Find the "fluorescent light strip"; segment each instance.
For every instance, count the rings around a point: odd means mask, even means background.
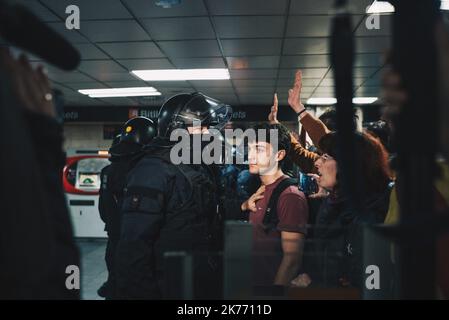
[[[77,90],[81,93],[86,95],[95,94],[108,94],[113,93],[111,94],[130,93],[134,93],[139,92],[137,93],[146,92],[154,92],[158,91],[155,88],[151,87],[127,87],[123,88],[116,88],[96,89],[87,89]]]
[[[395,9],[393,5],[386,1],[379,1],[375,0],[367,10],[366,13],[371,14],[391,13],[395,12]],[[449,0],[442,0],[441,2],[440,9],[443,10],[449,10]]]
[[[356,104],[371,104],[378,100],[378,98],[376,97],[357,97],[353,98],[353,103]]]
[[[395,10],[394,6],[389,3],[390,2],[384,1],[379,1],[375,0],[367,10],[366,13],[370,14],[389,13],[393,13]]]
[[[310,98],[307,100],[307,104],[312,105],[333,105],[337,103],[337,98],[327,97],[325,98]],[[356,104],[371,104],[378,100],[378,98],[376,97],[357,97],[353,98],[353,103]]]
[[[163,69],[161,70],[134,70],[130,73],[132,73],[141,79],[145,81],[176,81],[199,80],[225,80],[230,79],[229,69]]]
[[[152,87],[129,87],[125,88],[118,88],[96,89],[87,89],[77,90],[82,94],[87,95],[92,98],[116,97],[139,96],[154,96],[162,94]]]
[[[336,104],[337,100],[338,99],[332,98],[310,98],[307,100],[307,104],[314,105],[331,105]]]
[[[108,94],[90,94],[89,97],[93,98],[97,98],[116,97],[127,97],[146,96],[159,96],[162,94],[159,92],[142,92],[140,93],[132,93]]]

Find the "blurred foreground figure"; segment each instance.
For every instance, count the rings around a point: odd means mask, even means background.
[[[79,254],[73,240],[73,234],[62,186],[62,170],[65,163],[65,155],[62,148],[62,127],[56,120],[56,114],[49,81],[41,66],[34,71],[25,56],[21,56],[17,61],[12,57],[8,49],[0,49],[0,118],[2,122],[0,129],[0,137],[3,150],[0,160],[0,178],[6,188],[0,195],[1,211],[0,254],[0,299],[79,299],[79,272],[73,270],[79,269]]]
[[[448,163],[449,155],[449,126],[447,125],[449,120],[449,33],[448,26],[442,21],[437,21],[435,28],[435,38],[437,46],[437,53],[439,68],[439,76],[438,99],[439,106],[438,125],[438,156],[436,160],[437,166],[437,171],[434,183],[434,205],[437,218],[442,222],[438,223],[439,231],[432,227],[431,231],[433,236],[442,229],[446,231],[437,235],[436,248],[436,290],[438,293],[437,298],[449,299],[449,250],[448,252],[449,238],[448,227],[444,225],[443,221],[448,221],[449,211],[449,167]],[[404,110],[406,104],[410,98],[410,94],[403,86],[403,82],[398,72],[391,67],[383,73],[383,97],[386,105],[383,116],[387,119],[392,130],[394,142],[401,143],[395,138],[396,129],[392,121],[398,114]],[[391,194],[389,211],[385,221],[386,224],[397,224],[401,217],[400,213],[401,203],[398,196],[398,187],[396,187]],[[424,233],[416,237],[421,237],[420,242],[431,237],[426,231],[429,227],[425,225],[429,221],[429,217],[424,216],[419,230]],[[426,112],[424,108],[422,112]]]

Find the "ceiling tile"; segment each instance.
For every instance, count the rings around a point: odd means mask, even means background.
[[[333,14],[334,10],[334,6],[335,0],[300,0],[298,1],[291,1],[290,14],[304,15],[319,14]],[[371,4],[373,0],[349,0],[350,11],[355,14],[365,14],[367,6]]]
[[[162,41],[158,43],[162,49],[170,58],[175,57],[212,57],[221,56],[220,50],[216,40],[194,40],[190,41]]]
[[[303,79],[302,81],[302,85],[306,87],[311,86],[315,86],[319,84],[321,80],[321,78],[310,78],[306,79]],[[281,78],[279,79],[278,80],[278,86],[293,86],[294,78]]]
[[[285,20],[284,16],[256,16],[252,17],[244,16],[245,17],[237,16],[228,16],[224,17],[214,17],[217,32],[220,39],[233,38],[282,38]]]
[[[122,72],[128,71],[115,62],[110,60],[88,60],[86,61],[82,61],[78,69],[84,72],[89,73],[97,74],[101,73]]]
[[[256,57],[227,57],[227,61],[230,69],[247,69],[252,68],[250,69],[265,68],[278,68],[280,56],[258,56]]]
[[[324,79],[319,83],[321,87],[322,86],[326,86],[330,87],[335,85],[335,82],[333,78],[328,78]]]
[[[97,73],[93,72],[90,72],[89,75],[98,80],[101,81],[105,82],[110,81],[132,81],[137,78],[128,72],[114,73],[107,73],[101,72]]]
[[[133,81],[114,81],[104,82],[109,86],[115,88],[134,87],[148,87],[149,85],[143,81],[135,80],[131,80]]]
[[[212,81],[206,80],[197,80],[193,81],[190,81],[190,82],[193,86],[201,88],[208,87],[208,88],[215,87],[226,87],[231,88],[232,86],[231,81],[229,80],[216,80]]]
[[[281,68],[303,68],[307,67],[312,68],[317,68],[328,67],[330,64],[330,55],[298,55],[294,56],[281,56]]]
[[[357,53],[382,53],[387,51],[390,47],[391,46],[389,37],[356,37],[356,47]]]
[[[132,17],[126,8],[121,4],[120,0],[94,0],[96,1],[88,0],[42,0],[43,3],[56,12],[59,16],[64,18],[68,16],[65,12],[67,7],[70,5],[77,5],[80,10],[80,16],[81,20],[110,19],[117,19],[132,18]],[[81,22],[81,28],[83,27]]]
[[[184,69],[193,68],[225,68],[225,64],[224,63],[223,58],[213,57],[206,57],[204,58],[172,58],[171,60],[176,67],[179,68],[186,68]]]
[[[196,87],[197,90],[209,96],[214,97],[220,95],[234,95],[234,89],[229,87],[213,87],[209,88],[203,87]]]
[[[330,14],[333,8],[334,0],[301,0],[299,1],[291,1],[289,13],[292,14],[299,15],[322,14]]]
[[[130,71],[132,70],[155,69],[171,69],[175,67],[170,63],[168,59],[164,58],[159,58],[161,59],[121,59],[116,61],[126,68]]]
[[[355,58],[355,62],[354,66],[357,67],[380,67],[383,63],[383,59],[382,54],[374,53],[376,54],[356,54]]]
[[[380,69],[377,67],[356,67],[354,68],[353,69],[353,74],[355,78],[368,78],[370,77]]]
[[[285,14],[286,10],[287,2],[286,0],[264,1],[256,0],[247,0],[243,1],[239,0],[207,0],[212,15],[281,15]]]
[[[184,0],[180,2],[180,4],[174,6],[168,9],[166,9],[156,5],[156,1],[140,0],[123,0],[137,18],[169,17],[172,16],[176,17],[183,16],[207,16],[207,11],[204,6],[203,1],[193,0]]]
[[[212,96],[213,98],[218,100],[224,103],[232,105],[235,105],[238,100],[236,95],[234,94],[216,94]]]
[[[126,41],[128,42],[133,41],[146,41],[151,40],[149,36],[139,24],[133,20],[111,20],[109,21],[86,21],[82,22],[82,27],[80,31],[93,42],[103,42]]]
[[[275,79],[258,79],[256,80],[233,80],[233,82],[237,90],[241,87],[269,87],[274,88],[275,83]]]
[[[325,54],[329,53],[328,44],[330,40],[329,38],[303,38],[299,39],[291,38],[284,42],[283,54],[289,55],[304,54]]]
[[[369,78],[379,70],[379,67],[354,67],[353,70],[353,77],[356,78]],[[333,69],[332,69],[326,74],[326,78],[334,78],[333,71]]]
[[[335,85],[335,80],[331,77],[326,77],[325,80],[324,78],[320,84],[320,86],[327,87],[331,87]],[[353,86],[356,87],[360,86],[360,85],[366,81],[366,78],[353,78]]]
[[[334,87],[321,87],[321,86],[317,88],[314,93],[317,94],[323,94],[331,96],[335,96],[333,95],[335,94]]]
[[[381,89],[380,87],[376,87],[362,86],[357,89],[355,95],[358,96],[371,96],[380,97],[381,95]]]
[[[222,43],[225,56],[243,56],[252,55],[257,56],[264,55],[262,56],[273,55],[280,55],[282,39],[242,39],[240,40],[222,40],[221,43]]]
[[[324,77],[324,76],[328,70],[328,68],[303,68],[304,69],[301,69],[302,73],[302,77],[303,79],[312,78],[320,78]],[[297,69],[280,69],[279,74],[279,78],[286,78],[294,80]]]
[[[187,81],[152,81],[150,82],[146,82],[147,84],[156,88],[163,87],[183,87],[188,88],[193,86]]]
[[[119,43],[103,43],[98,45],[114,58],[118,59],[135,58],[160,58],[165,56],[162,53],[153,42],[123,42]]]
[[[371,78],[370,78],[363,82],[363,86],[375,86],[379,87],[381,86],[381,82],[379,77],[373,77]]]
[[[49,78],[53,81],[62,82],[60,83],[81,82],[91,82],[94,80],[93,79],[81,73],[76,71],[72,72],[62,72],[62,71],[59,73],[53,73],[49,72]]]
[[[279,97],[288,97],[288,91],[292,88],[287,86],[279,87],[279,85],[276,91]],[[312,93],[315,89],[317,87],[311,86],[313,87],[307,87],[303,86],[301,89],[301,96],[304,94],[308,94]]]
[[[273,87],[239,87],[235,89],[239,95],[241,94],[245,95],[264,94],[273,93]]]
[[[275,79],[277,76],[277,69],[244,69],[242,70],[232,70],[230,71],[231,79]]]
[[[77,83],[71,83],[66,85],[74,90],[88,89],[92,89],[107,88],[107,86],[99,82],[81,82]]]
[[[157,90],[161,92],[165,95],[169,96],[181,93],[191,93],[192,91],[192,87],[157,87]]]
[[[334,94],[328,93],[323,93],[315,92],[309,97],[318,98],[323,98],[334,97]]]
[[[73,44],[75,48],[77,48],[81,55],[82,60],[83,59],[108,59],[108,56],[100,50],[95,46],[91,44]]]
[[[51,22],[46,24],[48,25],[48,26],[59,34],[69,42],[73,44],[78,43],[87,43],[90,41],[78,32],[76,29],[70,30],[66,28],[65,23],[61,22]]]
[[[178,17],[176,18],[169,18],[147,19],[141,20],[144,26],[155,40],[173,40],[196,39],[215,39],[215,35],[213,31],[212,26],[208,17],[188,17],[182,18]]]
[[[288,19],[286,37],[326,37],[330,36],[330,28],[331,16],[290,16]]]

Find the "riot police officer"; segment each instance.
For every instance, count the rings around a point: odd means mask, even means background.
[[[170,152],[176,142],[170,141],[170,134],[176,129],[186,129],[189,133],[202,132],[211,128],[220,129],[228,122],[232,114],[231,107],[200,93],[176,95],[165,102],[158,114],[158,135],[147,149],[147,153],[135,166],[128,175],[126,190],[122,208],[121,234],[117,251],[117,287],[118,297],[122,299],[154,299],[183,297],[167,289],[168,279],[172,282],[179,274],[168,274],[167,269],[167,258],[164,254],[170,252],[186,252],[193,255],[193,282],[194,298],[215,298],[220,290],[217,286],[217,272],[209,254],[213,250],[219,250],[220,243],[216,242],[217,208],[218,197],[216,176],[212,167],[202,164],[184,164],[174,165],[170,158]],[[201,128],[194,127],[194,121],[201,121]]]
[[[143,117],[136,117],[129,120],[122,126],[121,133],[115,138],[109,151],[111,164],[105,167],[101,172],[101,181],[99,203],[99,211],[101,219],[105,222],[105,229],[108,234],[108,239],[105,256],[105,259],[108,271],[108,279],[98,291],[99,295],[108,299],[114,298],[115,286],[115,264],[114,264],[116,248],[119,237],[120,227],[120,210],[123,199],[123,191],[125,187],[126,176],[131,167],[138,161],[143,154],[142,150],[143,146],[149,143],[156,136],[157,130],[155,123],[150,119]]]

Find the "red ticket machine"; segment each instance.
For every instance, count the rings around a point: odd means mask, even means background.
[[[98,209],[98,204],[100,184],[100,173],[103,168],[109,164],[109,156],[107,152],[97,151],[77,151],[68,152],[67,161],[63,171],[63,183],[74,229],[74,233],[75,237],[88,237],[99,238],[108,236],[104,230],[104,224],[100,217]]]

